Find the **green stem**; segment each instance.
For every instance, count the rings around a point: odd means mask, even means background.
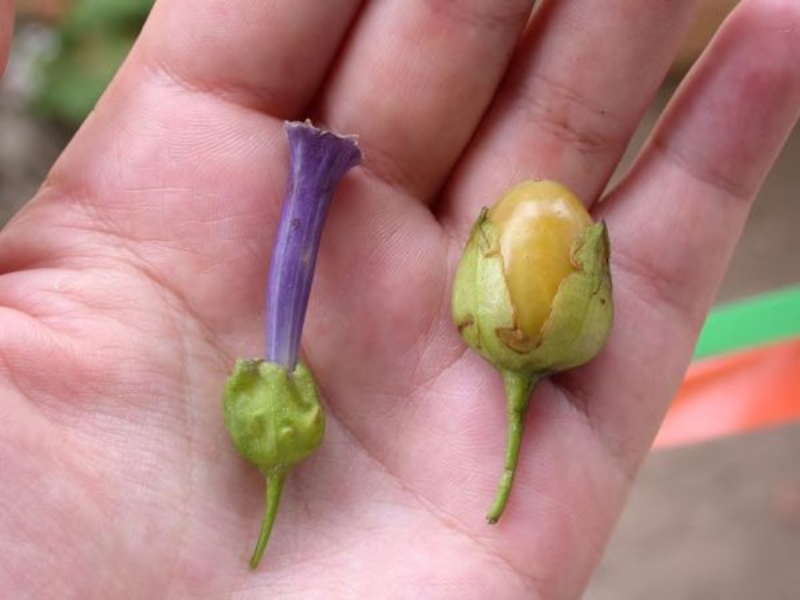
[[[266,476],[266,494],[265,511],[259,536],[257,543],[250,561],[251,570],[257,568],[261,560],[271,533],[276,516],[288,470],[281,470],[273,474]]]
[[[523,374],[507,371],[501,371],[503,378],[507,398],[508,420],[508,428],[506,452],[503,472],[501,477],[497,494],[487,517],[488,524],[496,524],[505,509],[512,488],[516,468],[519,456],[522,438],[523,424],[531,391],[541,377],[537,375]]]

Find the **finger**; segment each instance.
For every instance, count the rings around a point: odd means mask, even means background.
[[[599,194],[620,159],[635,128],[665,76],[694,13],[695,0],[677,2],[612,0],[592,11],[583,0],[545,2],[532,23],[490,114],[461,166],[440,212],[446,225],[463,237],[482,206],[486,205],[517,181],[538,177],[559,180],[575,191],[588,204]]]
[[[360,0],[293,0],[289,2],[280,0],[162,0],[155,5],[149,22],[142,35],[140,48],[150,63],[192,88],[210,91],[243,105],[254,107],[282,119],[299,118],[321,82],[360,4]]]
[[[648,447],[686,367],[697,336],[746,219],[752,201],[800,113],[800,5],[791,0],[749,0],[735,12],[672,103],[628,177],[598,212],[610,223],[617,317],[612,343],[602,357],[588,369],[592,378],[582,386],[586,411],[597,430],[610,437],[618,455],[639,458]]]
[[[321,119],[334,129],[358,134],[368,168],[381,180],[421,198],[428,198],[442,183],[452,165],[472,135],[497,86],[515,44],[528,19],[533,0],[460,0],[452,3],[427,0],[389,0],[371,3],[366,7],[318,108]]]
[[[13,9],[14,5],[14,0],[0,0],[0,77],[2,76],[7,61],[13,27],[14,13]]]

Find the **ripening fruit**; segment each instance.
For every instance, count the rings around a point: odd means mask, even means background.
[[[452,301],[453,319],[465,341],[498,369],[503,377],[512,415],[506,466],[498,497],[488,517],[491,523],[496,522],[505,506],[511,486],[519,449],[522,420],[532,388],[542,377],[584,364],[598,353],[609,336],[613,316],[609,262],[609,241],[605,223],[594,223],[581,202],[564,186],[552,181],[526,181],[509,190],[492,208],[483,210],[473,227],[455,277]]]

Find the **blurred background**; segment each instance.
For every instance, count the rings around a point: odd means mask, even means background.
[[[642,472],[610,546],[585,597],[591,600],[800,599],[800,276],[800,238],[795,234],[800,221],[800,128],[790,138],[754,208],[701,340],[691,369]],[[14,44],[6,76],[0,85],[0,227],[34,193],[56,157],[92,107],[130,47],[146,17],[153,0],[17,0],[18,14]],[[736,1],[706,0],[667,81],[646,116],[622,166],[628,164],[691,65]]]

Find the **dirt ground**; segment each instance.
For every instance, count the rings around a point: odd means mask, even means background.
[[[756,599],[787,600],[800,598],[800,471],[800,424],[735,438],[653,453],[646,463],[608,551],[585,597],[590,600]],[[800,240],[794,230],[800,220],[800,130],[790,140],[755,207],[718,299],[725,301],[799,282]],[[67,139],[67,134],[30,118],[7,88],[0,87],[0,226],[34,192]],[[667,86],[652,109],[637,139],[641,140],[672,91]]]
[[[0,225],[6,222],[17,209],[33,195],[68,138],[68,134],[52,126],[48,126],[33,119],[24,113],[21,102],[3,89],[0,82]]]
[[[644,466],[613,539],[586,595],[585,600],[796,600],[800,597],[800,471],[797,460],[800,455],[800,424],[757,433],[652,454]]]

